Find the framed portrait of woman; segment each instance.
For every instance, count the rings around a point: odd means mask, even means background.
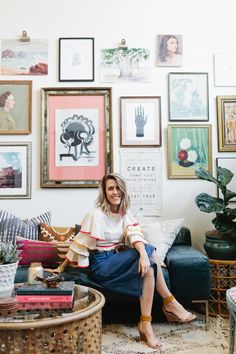
[[[31,120],[32,98],[32,81],[13,81],[5,80],[0,82],[0,134],[2,135],[31,134]]]
[[[157,66],[162,66],[175,67],[182,66],[183,64],[183,36],[181,35],[167,34],[163,34],[161,35],[157,35]]]

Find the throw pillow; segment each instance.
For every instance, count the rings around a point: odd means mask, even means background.
[[[44,241],[50,242],[52,241],[67,242],[72,241],[72,240],[76,234],[78,232],[76,227],[58,227],[47,225],[49,224],[42,223],[40,226],[39,240]]]
[[[16,216],[5,211],[1,210],[0,213],[0,242],[6,242],[10,241],[15,243],[16,239],[16,236],[21,236],[33,240],[38,240],[39,232],[39,224],[44,223],[51,224],[51,216],[52,218],[51,212],[48,211],[38,216],[34,217],[30,219],[25,219],[23,220]]]
[[[43,266],[49,266],[56,267],[58,263],[57,247],[56,243],[31,240],[17,236],[16,241],[17,249],[21,251],[20,256],[21,258],[19,262],[19,265],[30,265],[30,263],[35,262],[41,262]]]
[[[157,254],[162,265],[164,261],[168,251],[172,245],[179,231],[183,224],[184,220],[183,218],[178,218],[176,219],[170,219],[162,220],[144,225],[142,227],[144,234],[147,238],[147,239],[152,245],[156,247]]]

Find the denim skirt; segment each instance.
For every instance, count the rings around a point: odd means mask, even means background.
[[[98,284],[111,291],[136,297],[140,297],[142,293],[142,278],[138,271],[139,257],[139,252],[134,248],[130,248],[128,249],[117,253],[115,250],[111,251],[107,251],[95,253],[91,253],[89,257],[90,265],[90,270],[89,274],[90,278]],[[150,260],[151,265],[156,273],[156,265],[150,258],[155,249],[155,247],[149,244],[145,244],[145,248],[147,253]]]

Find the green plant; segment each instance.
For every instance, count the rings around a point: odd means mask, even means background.
[[[16,249],[18,247],[10,242],[6,242],[8,243],[0,243],[0,264],[8,264],[17,262],[20,258],[20,251]]]
[[[200,168],[195,171],[196,176],[200,179],[208,181],[216,184],[219,189],[222,193],[222,198],[218,197],[213,197],[206,193],[202,193],[198,195],[195,199],[196,204],[201,211],[208,213],[216,213],[216,215],[213,219],[212,222],[216,230],[220,232],[226,236],[234,236],[236,239],[236,208],[231,208],[228,206],[231,199],[236,197],[236,193],[231,191],[226,187],[230,182],[234,175],[231,171],[225,168],[217,167],[217,175],[215,179],[208,171],[207,172],[204,168]]]

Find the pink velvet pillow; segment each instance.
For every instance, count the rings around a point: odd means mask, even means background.
[[[37,241],[35,241],[31,240],[20,237],[16,237],[16,239],[17,249],[21,251],[20,255],[21,257],[20,262],[19,260],[19,265],[30,265],[30,263],[35,262],[41,262],[43,266],[57,266],[58,261],[57,250],[57,245],[51,242]]]

